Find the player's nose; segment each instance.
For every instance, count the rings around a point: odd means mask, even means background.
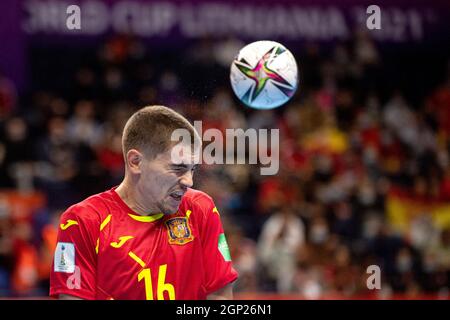
[[[184,187],[189,188],[193,186],[193,174],[192,170],[188,170],[181,178],[180,182]]]

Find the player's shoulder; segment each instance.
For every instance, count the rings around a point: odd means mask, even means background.
[[[107,206],[108,201],[111,201],[109,193],[111,191],[106,191],[101,193],[95,194],[69,207],[63,214],[61,218],[77,218],[77,220],[95,223],[100,223],[104,217],[103,216],[107,212],[108,204]]]
[[[214,206],[214,202],[211,196],[202,191],[190,188],[188,188],[188,189],[183,198],[183,200],[188,203],[186,204],[197,206]]]
[[[183,197],[182,210],[191,210],[192,217],[196,217],[200,221],[207,221],[210,217],[214,215],[214,213],[218,213],[217,209],[211,196],[206,193],[202,191],[189,188]]]

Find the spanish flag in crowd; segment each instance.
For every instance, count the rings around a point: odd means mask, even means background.
[[[391,188],[386,199],[387,218],[396,231],[404,232],[408,230],[411,222],[423,215],[429,215],[433,222],[434,226],[442,230],[446,229],[450,229],[450,202],[445,202],[441,200],[428,199],[415,197],[407,192],[398,188]]]

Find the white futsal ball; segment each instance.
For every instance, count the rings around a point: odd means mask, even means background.
[[[281,106],[290,100],[297,90],[298,84],[298,69],[296,61],[291,52],[285,47],[279,43],[272,41],[259,41],[248,44],[240,50],[236,58],[232,63],[230,73],[230,79],[232,88],[237,97],[245,104],[250,107],[257,109],[272,109]]]

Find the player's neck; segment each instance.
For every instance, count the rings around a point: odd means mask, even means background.
[[[141,198],[139,194],[135,189],[130,187],[125,179],[115,190],[115,191],[119,196],[132,211],[137,214],[143,216],[147,216],[156,214],[160,213],[153,210],[149,209],[142,205],[140,200]]]

